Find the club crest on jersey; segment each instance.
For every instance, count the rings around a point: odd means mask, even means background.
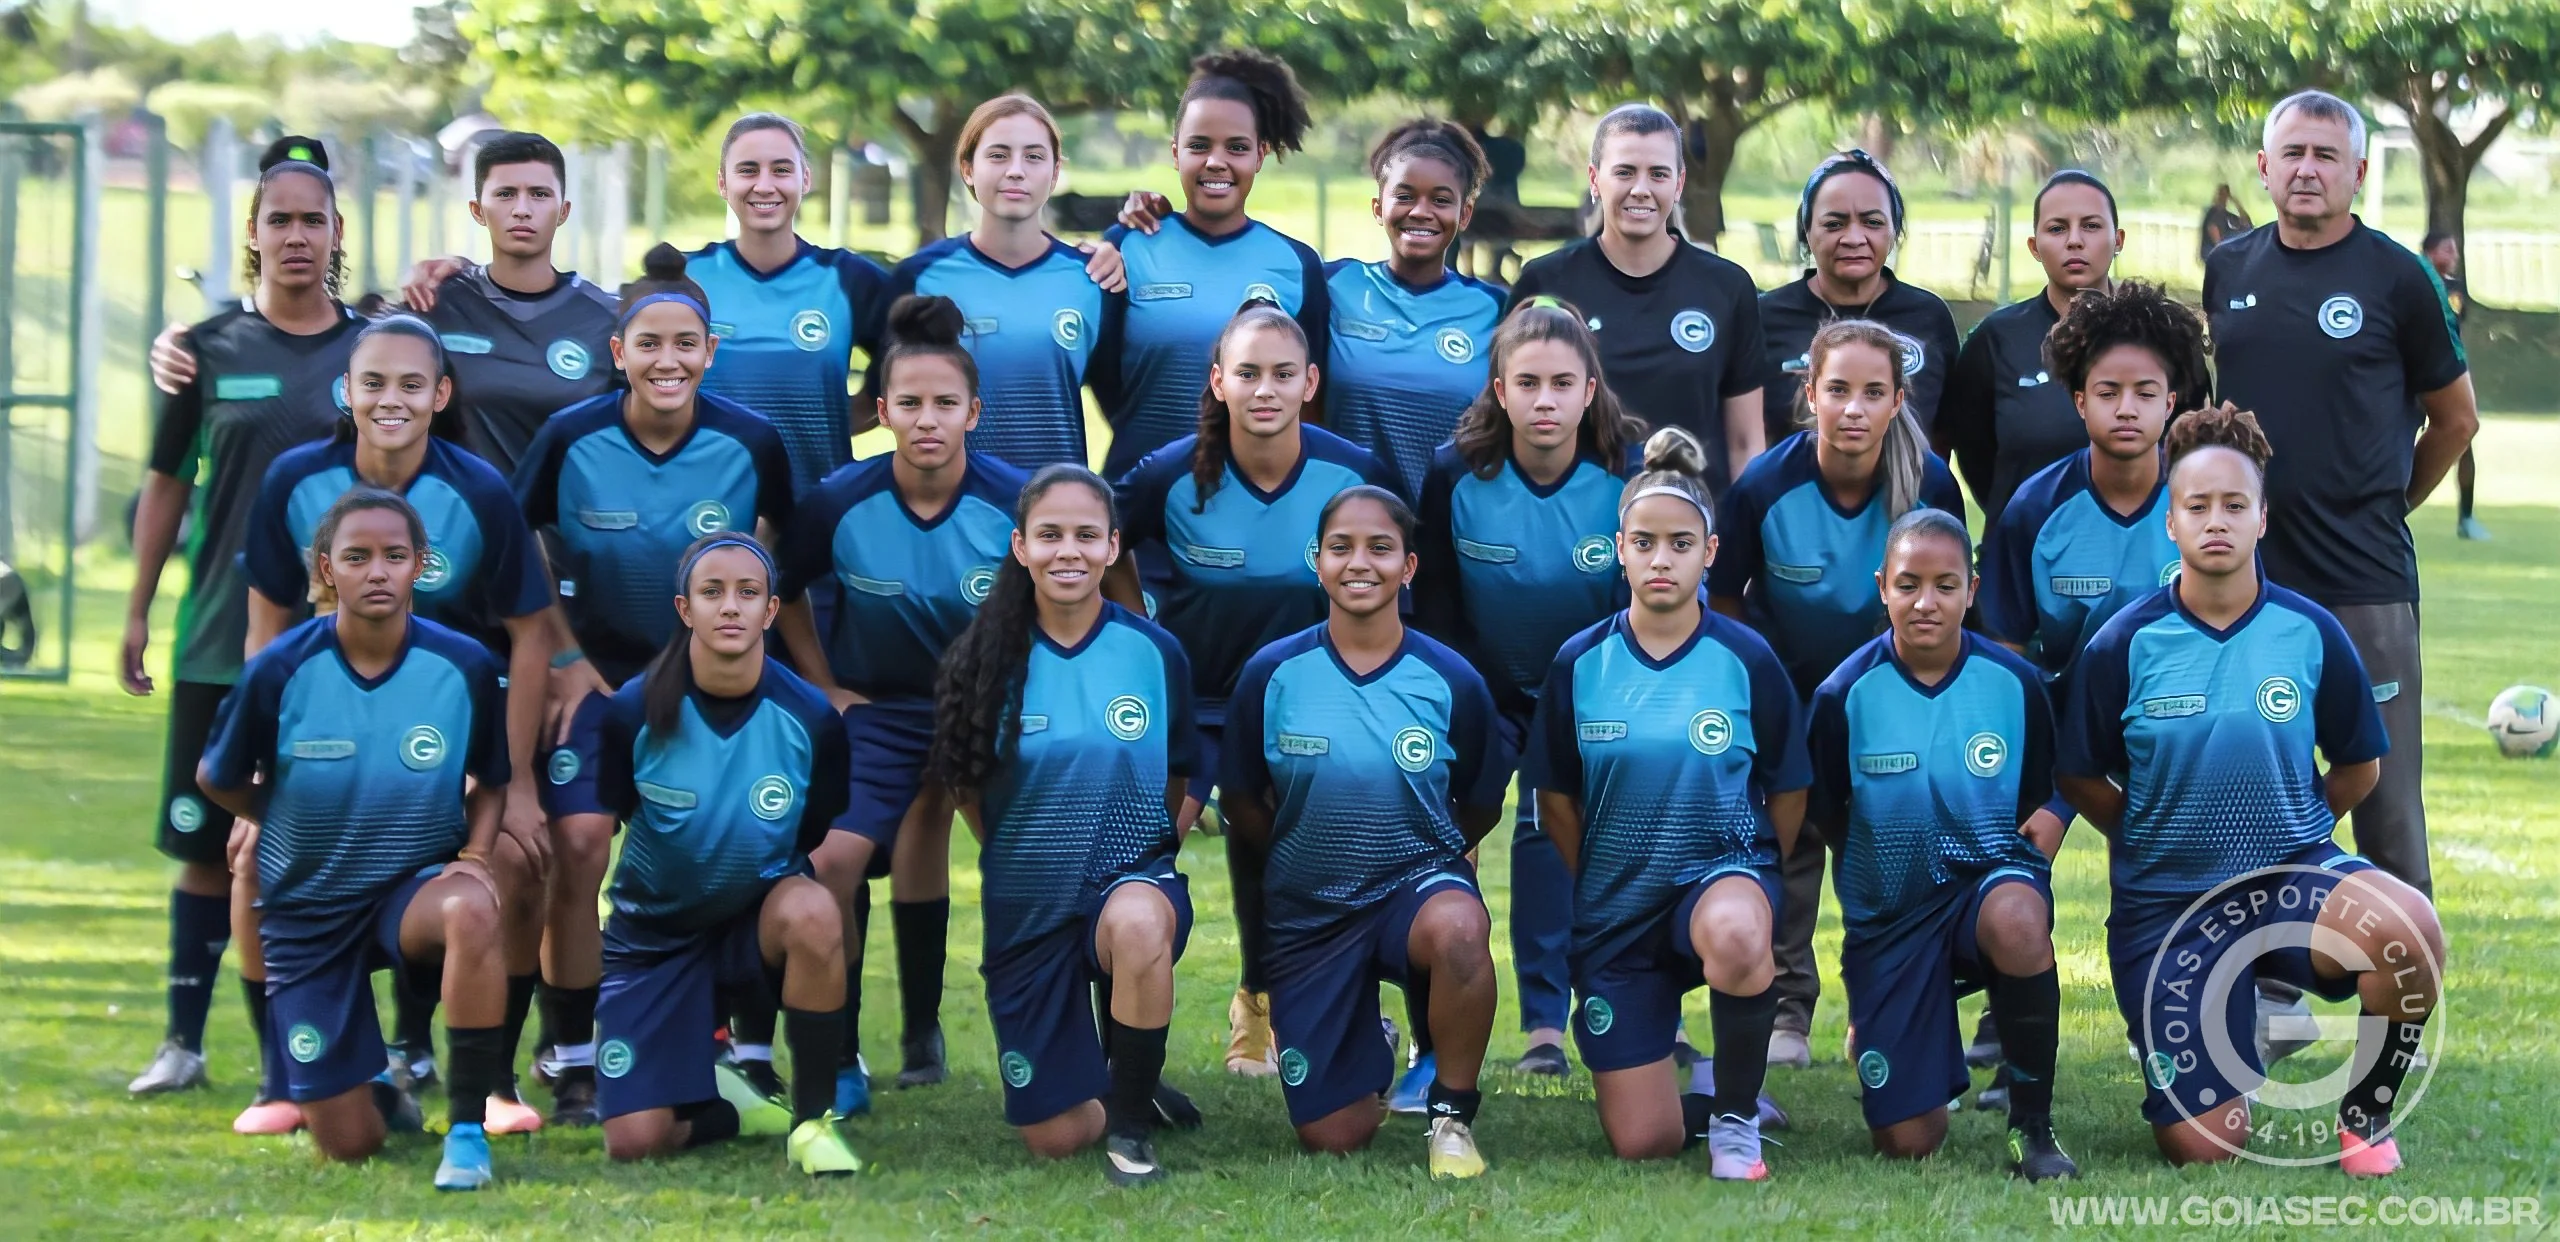
[[[418,590],[434,591],[446,586],[451,574],[451,564],[440,550],[430,546],[421,557],[421,568],[415,584]]]
[[[1717,335],[1714,321],[1702,311],[1695,309],[1686,309],[1677,313],[1670,322],[1670,333],[1676,344],[1685,351],[1693,353],[1703,352],[1712,346]]]
[[[2161,586],[2166,586],[2175,581],[2179,576],[2181,562],[2175,558],[2164,564],[2159,572],[2156,583]]]
[[[347,380],[343,374],[333,380],[331,392],[333,402],[342,413],[353,414],[349,398]]]
[[[1303,1085],[1309,1076],[1310,1064],[1305,1054],[1296,1048],[1287,1048],[1281,1052],[1278,1063],[1282,1080],[1285,1085],[1293,1087]]]
[[[2358,300],[2347,294],[2339,294],[2326,299],[2319,308],[2317,316],[2321,330],[2332,339],[2345,339],[2356,335],[2363,325],[2364,313]]]
[[[1881,1089],[1889,1080],[1891,1071],[1888,1059],[1880,1050],[1870,1049],[1859,1055],[1857,1066],[1861,1082],[1870,1090]]]
[[[1009,1087],[1017,1090],[1027,1087],[1034,1078],[1034,1066],[1030,1059],[1019,1051],[1007,1050],[1000,1059],[1000,1067],[1004,1080]]]
[[[1982,732],[1974,735],[1966,742],[1964,754],[1967,770],[1978,777],[1989,778],[1998,776],[2004,768],[2009,749],[2008,742],[1996,733]]]
[[[1596,534],[1582,538],[1573,546],[1572,557],[1576,568],[1587,574],[1607,573],[1615,565],[1614,542],[1609,536]]]
[[[565,785],[575,780],[581,769],[581,760],[574,750],[564,747],[553,752],[547,766],[547,777],[552,785]]]
[[[1248,302],[1258,300],[1270,301],[1276,304],[1280,301],[1280,297],[1274,286],[1265,282],[1253,282],[1245,288],[1242,300]]]
[[[791,783],[780,774],[766,776],[756,781],[749,791],[750,806],[756,817],[769,821],[778,821],[790,811],[797,797]]]
[[[592,366],[592,356],[586,347],[577,341],[563,339],[552,342],[546,349],[545,361],[551,371],[563,380],[575,381],[585,378]]]
[[[1399,767],[1409,772],[1419,773],[1427,769],[1437,757],[1437,743],[1433,734],[1426,728],[1416,725],[1399,730],[1392,743],[1395,760]]]
[[[1915,376],[1926,367],[1927,360],[1926,345],[1916,338],[1900,332],[1892,332],[1903,352],[1903,372],[1906,377]]]
[[[1304,557],[1306,567],[1311,572],[1317,571],[1317,562],[1321,538],[1321,534],[1311,537],[1306,546]]]
[[[702,500],[688,509],[685,519],[686,529],[697,538],[728,529],[731,517],[729,509],[723,502],[716,500]]]
[[[1476,353],[1473,339],[1463,330],[1453,327],[1441,329],[1436,337],[1435,344],[1440,357],[1453,364],[1463,364],[1471,361]]]
[[[2255,698],[2258,711],[2268,721],[2281,724],[2291,721],[2298,715],[2301,704],[2300,690],[2292,679],[2280,676],[2266,678],[2257,688]]]
[[[807,309],[794,314],[789,323],[789,335],[795,346],[804,351],[817,351],[827,345],[831,332],[831,326],[827,316],[818,309]]]
[[[1693,748],[1702,754],[1711,756],[1723,754],[1734,741],[1734,728],[1730,716],[1722,710],[1710,708],[1697,713],[1689,723],[1688,735]]]
[[[181,834],[197,832],[203,825],[205,814],[202,802],[193,795],[182,795],[171,800],[167,816],[171,828]]]
[[[595,1064],[598,1073],[607,1078],[620,1079],[630,1071],[634,1063],[634,1053],[629,1044],[619,1039],[604,1041],[597,1051]]]
[[[309,1064],[317,1060],[326,1049],[326,1040],[319,1030],[310,1023],[295,1023],[288,1033],[287,1051],[298,1063]]]
[[[1085,318],[1079,310],[1072,308],[1064,308],[1054,313],[1052,321],[1052,341],[1060,348],[1072,351],[1081,348],[1085,342],[1088,324]]]
[[[1585,997],[1582,1008],[1585,1027],[1589,1033],[1595,1036],[1605,1036],[1614,1026],[1614,1009],[1605,999],[1597,997]]]
[[[397,752],[403,765],[414,771],[428,771],[437,767],[446,755],[447,743],[441,731],[431,724],[418,724],[403,733]]]
[[[996,568],[990,564],[971,568],[963,575],[961,586],[963,597],[972,606],[981,605],[991,592],[996,576]]]
[[[1122,695],[1111,700],[1105,707],[1105,724],[1113,736],[1123,741],[1135,742],[1147,734],[1150,717],[1148,706],[1143,699],[1132,695]]]

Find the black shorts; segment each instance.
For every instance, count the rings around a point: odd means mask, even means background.
[[[232,687],[214,683],[178,681],[171,687],[169,724],[156,842],[161,853],[182,863],[222,866],[234,817],[204,795],[195,778],[219,708]]]

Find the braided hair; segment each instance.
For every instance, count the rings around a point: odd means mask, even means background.
[[[2172,473],[2181,461],[2202,450],[2220,448],[2238,453],[2249,461],[2263,488],[2265,472],[2274,450],[2254,414],[2225,401],[2217,406],[2190,411],[2171,424],[2165,438]]]

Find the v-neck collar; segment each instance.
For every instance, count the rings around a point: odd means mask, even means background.
[[[2134,529],[2147,518],[2156,519],[2158,503],[2165,492],[2168,469],[2164,460],[2156,476],[2153,489],[2133,514],[2119,514],[2109,503],[2094,479],[2094,445],[2080,449],[2078,467],[2083,485],[2088,492],[2096,509],[2122,529]]]
[[[814,245],[794,233],[795,250],[791,258],[771,271],[762,270],[746,259],[734,239],[725,240],[719,244],[726,249],[738,268],[759,283],[770,282],[796,267],[800,261],[811,256],[817,249]]]
[[[631,426],[631,415],[627,408],[617,410],[616,425],[629,446],[646,461],[655,466],[664,466],[681,454],[701,428],[704,397],[697,386],[694,409],[687,426],[676,441],[662,454],[652,451],[641,440]],[[627,392],[619,395],[620,400],[629,400],[635,395]]]
[[[1226,468],[1228,477],[1259,502],[1267,506],[1288,494],[1301,478],[1310,458],[1307,443],[1305,423],[1301,422],[1298,427],[1299,445],[1297,459],[1288,473],[1276,487],[1268,491],[1258,487],[1237,462],[1230,451]]]
[[[2224,643],[2248,627],[2267,604],[2271,591],[2262,569],[2254,570],[2257,586],[2257,593],[2251,605],[2227,627],[2216,628],[2189,609],[2174,582],[2167,588],[2174,609],[2190,626],[2219,644]]]
[[[888,487],[899,511],[913,527],[920,531],[930,532],[938,528],[955,514],[966,497],[971,481],[964,449],[960,464],[962,471],[961,478],[941,510],[929,518],[918,515],[907,499],[898,482],[894,462],[885,467],[888,477]]]
[[[1020,265],[1008,265],[977,245],[973,232],[961,237],[961,245],[987,268],[1007,277],[1017,277],[1034,271],[1055,254],[1060,242],[1054,235],[1042,234],[1047,244],[1039,254]]]
[[[687,697],[704,724],[724,740],[734,737],[757,712],[759,705],[756,701],[761,695],[771,671],[770,667],[760,667],[756,684],[741,696],[716,696],[696,685],[688,688]],[[706,707],[713,702],[732,707],[725,722]]]
[[[1975,638],[1971,633],[1959,630],[1959,650],[1954,661],[1934,685],[1921,681],[1899,654],[1898,645],[1889,631],[1885,638],[1885,653],[1888,660],[1907,686],[1925,698],[1935,699],[1961,677],[1974,655]]]
[[[1396,651],[1376,668],[1364,675],[1352,670],[1335,644],[1327,621],[1320,635],[1322,646],[1338,671],[1355,687],[1364,687],[1377,681],[1394,669],[1405,659],[1411,648],[1413,631],[1409,626],[1404,627]]]
[[[1110,606],[1107,601],[1097,612],[1093,623],[1086,633],[1072,644],[1061,644],[1039,623],[1036,613],[1031,623],[1036,641],[1061,659],[1073,659],[1092,647],[1110,623]]]
[[[1647,669],[1657,672],[1663,671],[1679,663],[1690,654],[1705,637],[1711,623],[1706,603],[1702,599],[1697,603],[1700,610],[1698,622],[1690,636],[1669,654],[1658,660],[1651,656],[1633,629],[1631,619],[1632,609],[1619,611],[1616,618],[1616,629],[1630,652]]]
[[[339,630],[338,618],[333,615],[328,621],[329,647],[345,673],[361,690],[369,693],[380,688],[399,672],[415,644],[416,617],[405,617],[400,645],[392,660],[378,676],[368,677],[358,671],[347,654]]]
[[[1550,484],[1540,484],[1521,466],[1516,453],[1505,457],[1505,466],[1530,495],[1541,500],[1550,499],[1560,492],[1578,473],[1581,465],[1590,460],[1587,456],[1577,453],[1564,471]]]

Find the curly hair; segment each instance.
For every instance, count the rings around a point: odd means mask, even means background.
[[[1204,99],[1221,99],[1246,105],[1253,113],[1257,137],[1277,153],[1299,152],[1312,125],[1309,100],[1289,66],[1279,58],[1255,49],[1241,48],[1206,53],[1192,61],[1192,73],[1175,111],[1176,123],[1192,102]]]
[[[1490,175],[1489,162],[1479,143],[1465,128],[1449,121],[1425,117],[1403,121],[1380,138],[1369,154],[1367,168],[1372,180],[1383,183],[1389,166],[1399,158],[1416,157],[1440,160],[1457,172],[1463,201],[1472,203]]]
[[[2095,361],[2113,348],[2130,345],[2151,353],[2163,367],[2176,402],[2199,402],[2207,391],[2209,343],[2201,316],[2157,285],[2128,280],[2111,291],[2097,287],[2080,292],[2042,345],[2045,363],[2071,393],[2083,392]]]
[[[2240,409],[2226,400],[2217,406],[2191,411],[2175,419],[2164,438],[2172,470],[2185,458],[2201,450],[2216,448],[2233,450],[2249,460],[2262,481],[2273,450],[2254,413]]]

